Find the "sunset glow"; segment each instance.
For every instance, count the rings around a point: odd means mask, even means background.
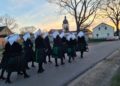
[[[21,27],[28,26],[36,26],[34,27],[39,28],[45,31],[49,31],[51,29],[61,29],[62,27],[62,23],[65,15],[66,15],[69,22],[70,28],[70,30],[76,30],[76,27],[74,19],[72,16],[65,14],[59,14],[59,9],[56,5],[48,3],[46,0],[2,0],[0,4],[0,16],[7,14],[15,18],[17,21],[20,27],[19,28]],[[102,22],[104,22],[111,25],[112,26],[114,26],[114,24],[109,21],[111,20],[107,19],[96,19],[93,23],[90,28],[91,29],[97,25]],[[16,31],[18,31],[19,32],[18,27]]]

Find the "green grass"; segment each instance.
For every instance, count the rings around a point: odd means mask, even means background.
[[[89,43],[93,43],[102,42],[108,41],[105,39],[89,39]]]
[[[111,84],[111,86],[120,86],[120,68],[112,79]]]

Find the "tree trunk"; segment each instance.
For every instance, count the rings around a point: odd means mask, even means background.
[[[119,28],[119,21],[117,21],[116,25],[116,29],[117,29],[116,33],[120,40]]]
[[[80,31],[80,26],[79,22],[76,23],[77,33]]]

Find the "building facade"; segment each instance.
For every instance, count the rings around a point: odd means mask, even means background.
[[[93,29],[93,38],[95,39],[99,39],[110,38],[114,38],[114,28],[111,26],[107,24],[103,23],[100,24]]]
[[[9,35],[13,33],[12,32],[7,26],[1,26],[0,29],[0,46],[4,46],[5,45],[5,41],[4,38]]]

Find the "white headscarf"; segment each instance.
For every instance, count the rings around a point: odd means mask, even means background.
[[[46,38],[49,34],[47,32],[43,34],[43,38]]]
[[[72,40],[76,39],[75,33],[74,35],[72,32],[71,36],[72,34]]]
[[[59,32],[57,31],[55,31],[52,35],[54,39],[55,37],[56,39],[57,35],[59,35]]]
[[[42,35],[41,34],[41,30],[40,29],[34,33],[35,40],[38,36]]]
[[[21,38],[20,37],[18,34],[15,34],[11,36],[8,38],[8,41],[10,44],[11,45],[16,41]]]
[[[65,34],[63,31],[60,35],[60,38],[62,38],[66,35]]]
[[[69,33],[67,37],[67,40],[70,41],[70,40],[72,37],[73,36]]]
[[[30,33],[25,33],[23,37],[24,41],[26,41],[29,37],[30,39]]]
[[[78,37],[83,37],[84,36],[84,32],[82,31],[81,30],[78,34]]]

